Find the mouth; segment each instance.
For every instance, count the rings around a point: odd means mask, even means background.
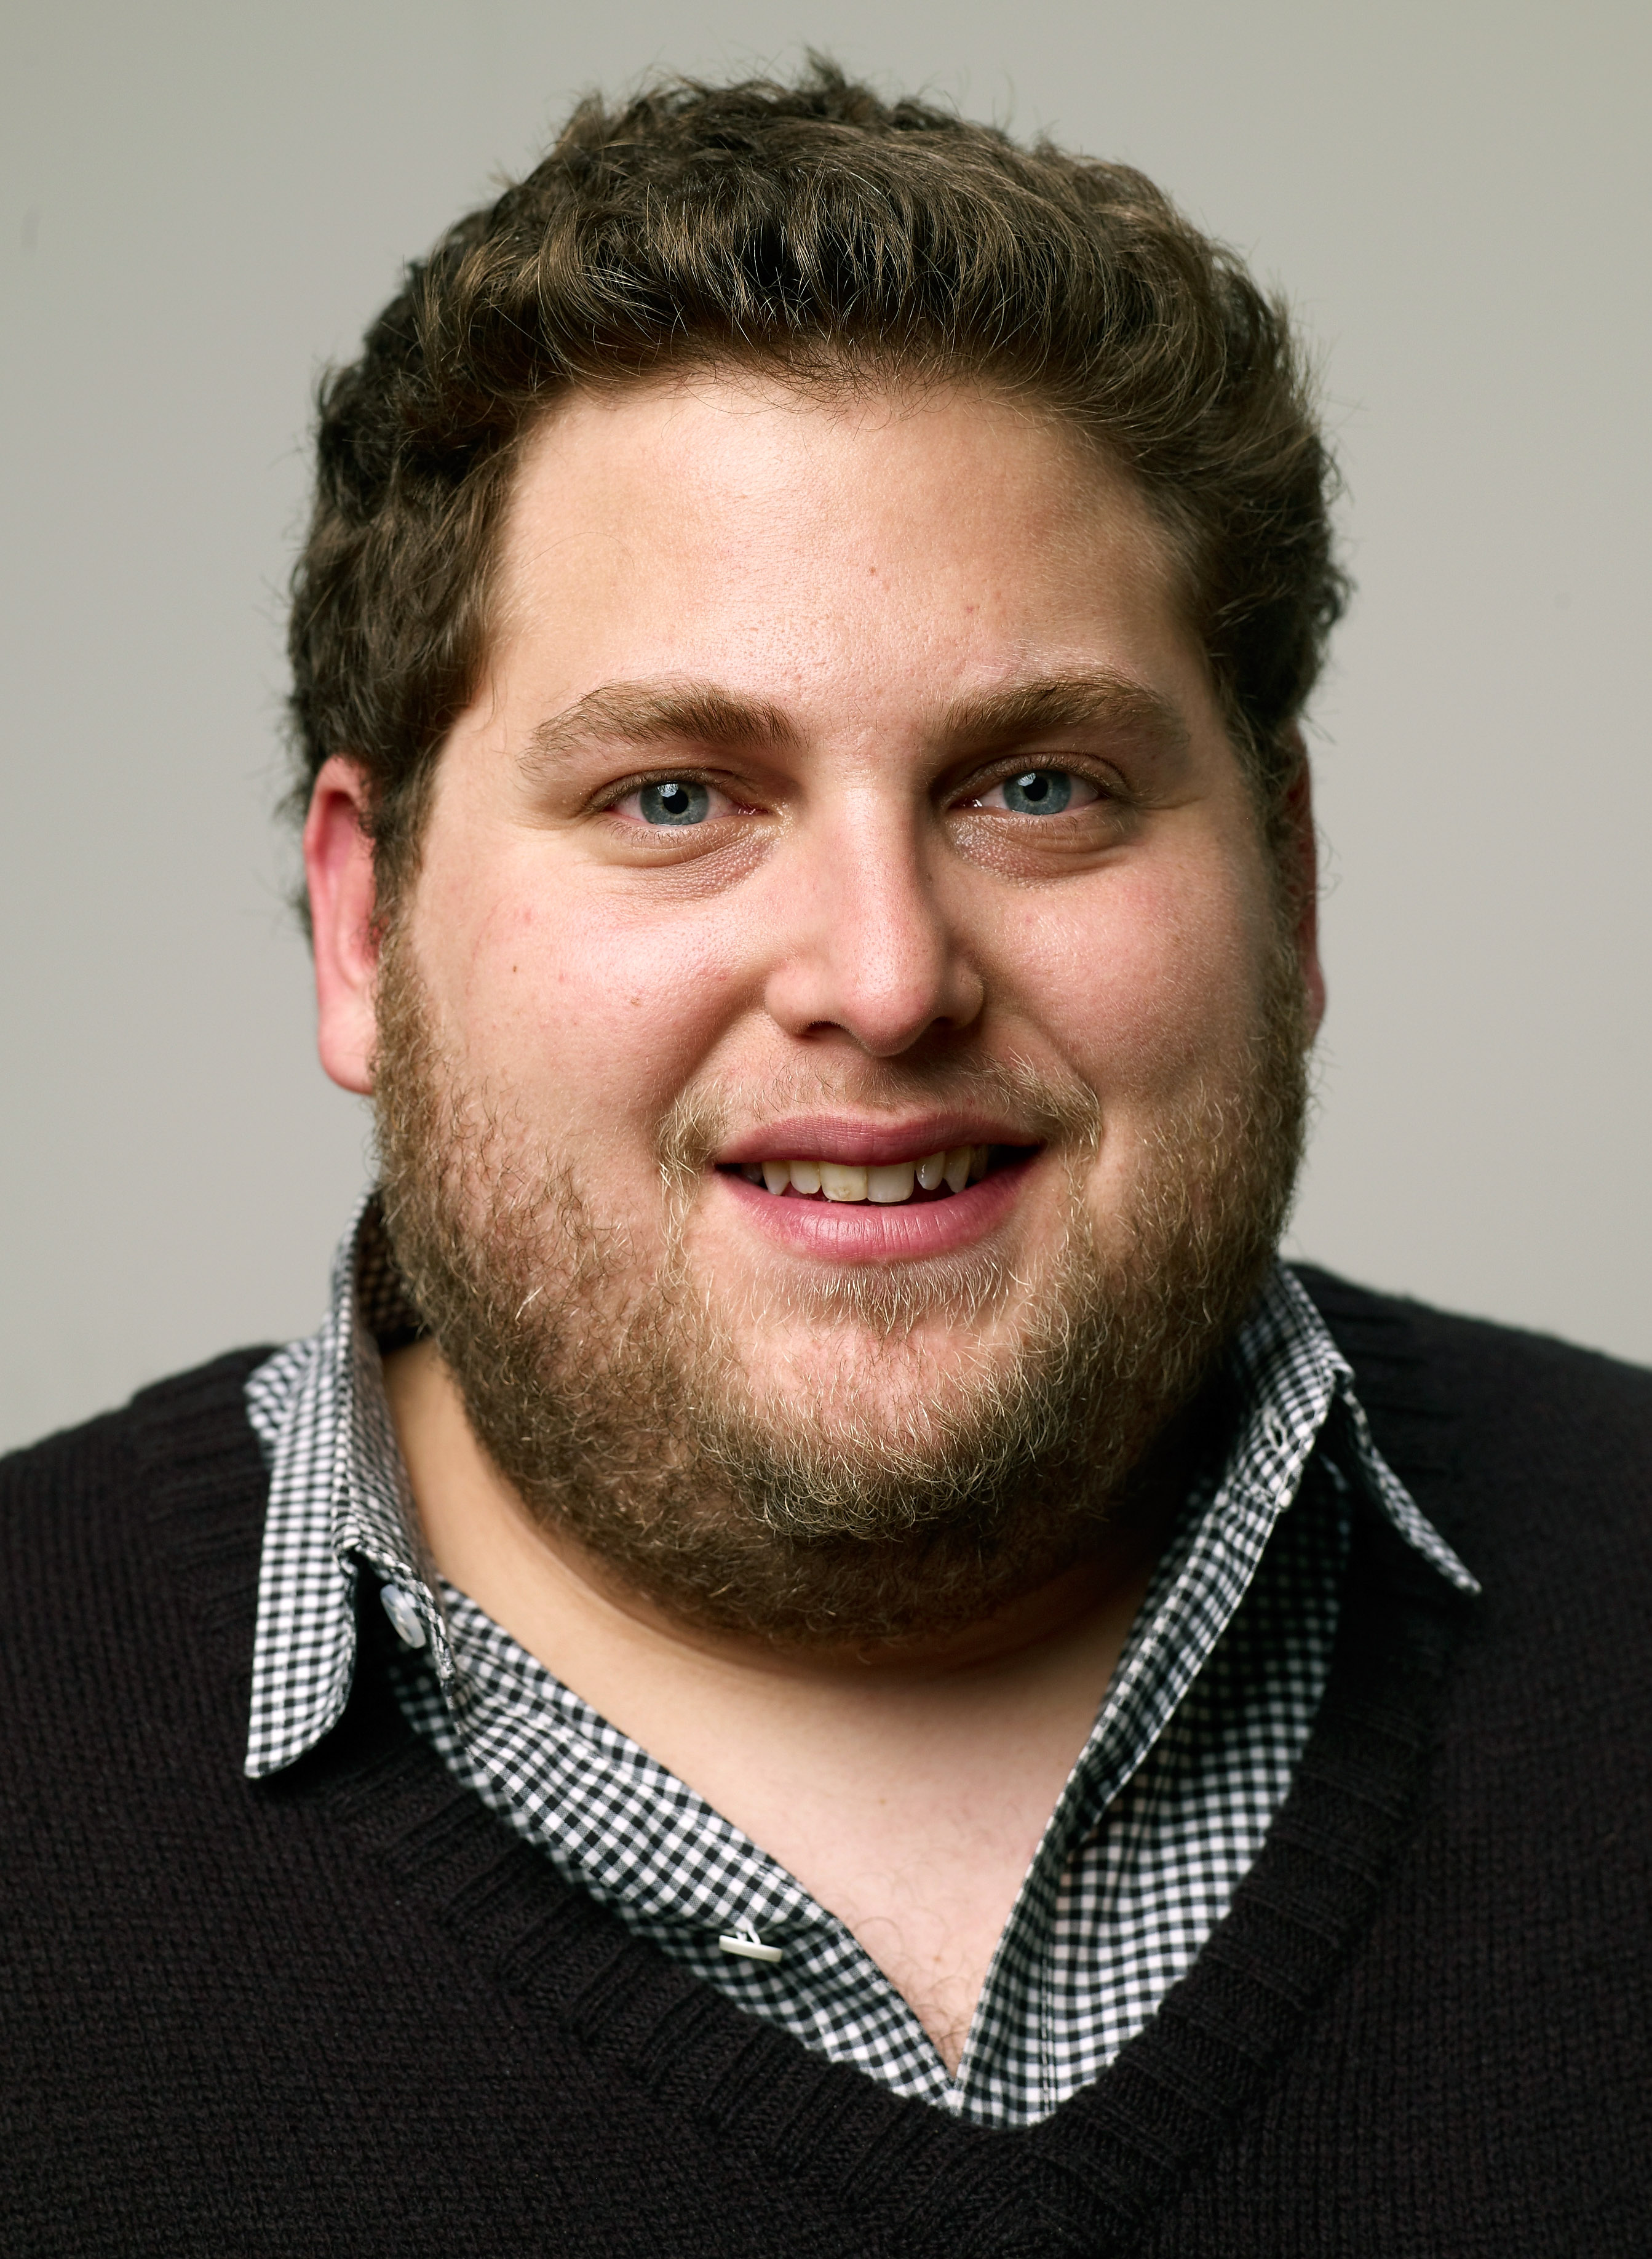
[[[951,1201],[997,1172],[1029,1163],[1041,1148],[1036,1144],[977,1142],[939,1146],[916,1158],[863,1160],[794,1153],[719,1164],[719,1173],[737,1177],[776,1200],[846,1206],[867,1204],[887,1208]]]
[[[747,1223],[772,1244],[811,1264],[835,1265],[901,1264],[961,1254],[1008,1226],[1021,1207],[1046,1146],[1023,1122],[972,1108],[931,1112],[898,1121],[820,1113],[775,1119],[730,1141],[715,1158],[715,1176]]]

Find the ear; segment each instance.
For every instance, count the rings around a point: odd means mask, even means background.
[[[368,1095],[376,1037],[375,993],[379,941],[374,929],[375,896],[373,844],[367,823],[369,802],[368,779],[359,763],[337,755],[325,762],[316,780],[303,831],[303,851],[312,927],[319,1053],[324,1071],[340,1087]]]
[[[1319,950],[1318,923],[1318,844],[1314,816],[1311,772],[1305,742],[1299,729],[1291,732],[1300,758],[1296,774],[1285,802],[1285,837],[1281,847],[1285,861],[1285,879],[1296,908],[1295,935],[1307,999],[1310,1037],[1317,1034],[1327,1006],[1327,987]]]

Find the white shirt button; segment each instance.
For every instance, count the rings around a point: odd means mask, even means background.
[[[764,1943],[749,1921],[736,1923],[733,1932],[719,1935],[718,1943],[724,1954],[754,1962],[773,1964],[783,1960],[783,1949]]]
[[[381,1597],[385,1612],[395,1631],[405,1645],[416,1649],[425,1644],[425,1629],[411,1596],[397,1584],[387,1583],[381,1587]]]

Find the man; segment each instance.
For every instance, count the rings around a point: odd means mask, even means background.
[[[1146,182],[817,73],[796,87],[666,88],[616,113],[587,103],[538,172],[452,232],[324,391],[317,511],[296,578],[293,647],[323,1063],[376,1109],[381,1180],[343,1243],[330,1318],[312,1341],[231,1357],[11,1464],[11,2248],[34,2250],[805,2253],[1641,2251],[1648,2225],[1642,1616],[1651,1389],[1644,1374],[1278,1266],[1322,997],[1301,714],[1342,594],[1327,531],[1328,467],[1284,317]]]

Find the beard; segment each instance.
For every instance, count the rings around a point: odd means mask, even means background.
[[[374,1093],[384,1222],[406,1290],[458,1387],[474,1436],[547,1536],[571,1538],[624,1586],[686,1624],[796,1647],[888,1649],[978,1623],[1095,1553],[1136,1514],[1271,1260],[1291,1202],[1306,1122],[1307,1039],[1298,957],[1281,937],[1260,987],[1255,1025],[1220,1068],[1160,1112],[1102,1229],[1084,1196],[1105,1123],[1095,1093],[1015,1062],[862,1069],[798,1087],[690,1091],[658,1133],[663,1242],[640,1258],[569,1158],[548,1149],[502,1093],[472,1082],[439,1039],[404,927],[388,935],[381,961]],[[1015,1269],[981,1253],[827,1272],[807,1284],[722,1295],[695,1260],[695,1195],[730,1123],[810,1109],[823,1099],[868,1109],[1005,1104],[1063,1170],[1060,1223],[1046,1249]],[[801,1340],[808,1353],[760,1386],[741,1343]]]

